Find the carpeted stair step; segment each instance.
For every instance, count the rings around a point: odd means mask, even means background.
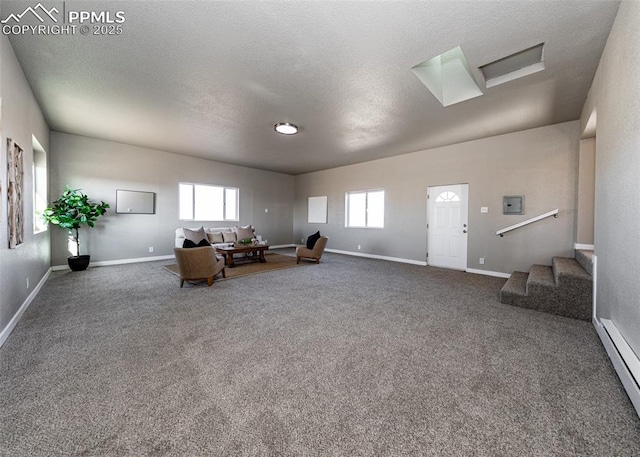
[[[524,272],[514,271],[509,278],[500,291],[500,302],[506,304],[514,304],[521,298],[526,296],[526,285],[529,274]]]
[[[593,260],[594,250],[578,249],[575,252],[575,258],[578,263],[589,273],[589,275],[593,276]]]
[[[514,272],[500,292],[500,299],[502,303],[577,319],[590,320],[591,316],[592,290],[592,278],[586,270],[580,266],[575,259],[559,257],[553,257],[552,267],[541,265],[533,265],[529,273],[519,272]]]
[[[552,261],[555,281],[560,287],[579,285],[587,285],[591,288],[592,277],[575,259],[563,257],[553,257]]]
[[[543,265],[533,265],[528,275],[526,290],[528,295],[536,293],[552,293],[557,286],[555,281],[552,267]]]
[[[593,278],[575,259],[562,257],[554,257],[552,263],[553,263],[554,275],[559,291],[557,299],[561,315],[589,321],[592,314]]]
[[[500,301],[501,303],[519,307],[538,310],[540,305],[538,301],[534,298],[536,294],[530,295],[527,294],[527,288],[530,286],[529,281],[530,273],[515,271],[512,274],[500,291]]]

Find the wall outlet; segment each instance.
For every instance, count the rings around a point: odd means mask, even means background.
[[[304,243],[304,238],[301,238],[301,242]]]
[[[154,248],[153,247],[149,247],[149,253],[153,253],[154,252]]]
[[[488,207],[481,207],[481,213],[488,213]]]
[[[26,279],[26,288],[28,289],[30,288],[30,284],[28,276]]]
[[[361,245],[358,245],[357,248],[359,251],[361,249]]]
[[[485,263],[485,258],[481,257],[479,259],[479,263],[480,265],[484,265]]]

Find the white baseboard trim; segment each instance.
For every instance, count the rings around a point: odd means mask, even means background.
[[[22,316],[41,289],[48,278],[52,270],[53,269],[49,268],[43,277],[25,300],[16,313],[4,329],[0,333],[0,348],[3,345],[21,318]]]
[[[489,276],[502,278],[506,278],[506,279],[510,278],[511,274],[486,270],[475,269],[467,268],[465,271],[469,273],[484,275]]]
[[[426,262],[408,259],[386,256],[371,254],[357,252],[351,251],[346,251],[334,249],[325,249],[325,251],[333,253],[348,255],[352,256],[369,258],[374,259],[391,261],[395,262],[404,263],[422,266],[426,266]]]
[[[117,265],[135,263],[156,261],[163,260],[168,260],[175,259],[175,255],[166,255],[162,256],[156,256],[140,258],[121,259],[117,260],[101,261],[91,262],[89,267],[95,267]],[[59,265],[51,267],[53,271],[58,271],[65,270],[69,269],[68,265]]]
[[[592,244],[585,244],[575,243],[574,245],[574,249],[595,250],[595,246]]]
[[[607,319],[600,319],[594,318],[593,323],[609,357],[638,415],[640,416],[640,387],[638,383],[640,382],[640,361],[619,332],[613,322]]]
[[[427,266],[427,262],[401,258],[371,254],[333,249],[324,249],[328,252],[353,256],[384,260],[415,265],[422,266]],[[475,269],[467,269],[464,271],[471,273],[503,278],[509,278],[511,275],[507,273],[496,272],[492,271]]]
[[[593,263],[593,267],[592,282],[593,286],[592,295],[592,319],[595,319],[597,315],[597,288],[598,280],[597,273],[598,269],[597,260],[597,256],[593,255],[592,261]]]
[[[164,255],[162,256],[157,256],[138,258],[123,259],[104,261],[98,261],[90,263],[89,268],[94,267],[118,265],[136,263],[175,259],[175,255]],[[51,268],[52,271],[60,271],[69,269],[68,265],[56,265]],[[270,249],[285,248],[294,247],[297,245],[291,244],[282,245],[270,246]]]

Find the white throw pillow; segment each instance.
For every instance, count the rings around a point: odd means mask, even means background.
[[[224,241],[223,235],[222,232],[217,232],[213,233],[208,233],[207,235],[211,243],[223,243]]]
[[[236,226],[235,230],[237,235],[237,239],[240,240],[248,239],[252,239],[254,238],[254,234],[253,227],[250,225],[242,227]]]
[[[204,239],[208,241],[208,239],[203,227],[202,226],[197,229],[182,228],[185,234],[185,238],[197,244],[201,242]]]
[[[225,243],[233,242],[237,241],[236,234],[237,233],[231,232],[222,232],[223,239]]]

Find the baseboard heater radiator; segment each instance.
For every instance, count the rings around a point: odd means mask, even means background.
[[[620,333],[614,323],[608,319],[594,319],[594,324],[599,335],[619,377],[639,417],[640,415],[640,360]]]

